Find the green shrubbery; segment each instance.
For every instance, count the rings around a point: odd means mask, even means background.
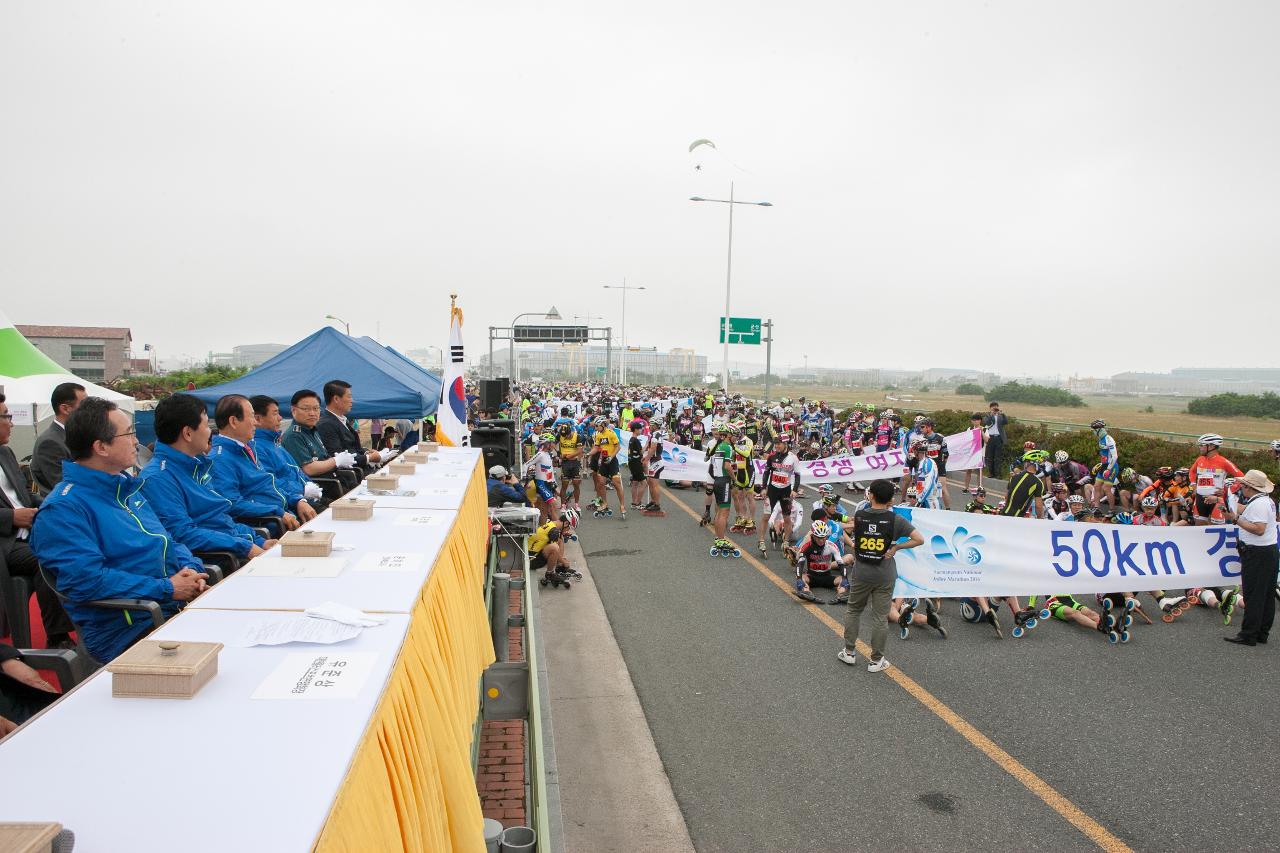
[[[1003,402],[1015,402],[1038,405],[1069,407],[1082,407],[1086,405],[1080,397],[1062,389],[1036,385],[1023,385],[1016,381],[1011,381],[990,389],[987,395],[988,399]]]
[[[958,395],[986,397],[986,392],[981,386],[974,383],[966,383],[959,385],[954,392]]]
[[[1194,400],[1186,407],[1189,414],[1215,416],[1247,416],[1280,419],[1280,396],[1272,392],[1267,392],[1260,395],[1229,393],[1220,394]]]

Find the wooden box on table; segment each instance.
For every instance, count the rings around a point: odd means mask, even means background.
[[[334,531],[322,531],[307,529],[288,531],[280,540],[283,557],[326,557],[330,556],[335,535]]]
[[[222,643],[143,640],[134,645],[105,667],[112,675],[112,695],[116,697],[189,699],[217,673],[218,652],[224,647]]]

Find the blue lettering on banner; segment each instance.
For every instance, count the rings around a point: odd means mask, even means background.
[[[1078,574],[1081,563],[1096,577],[1103,578],[1110,574],[1114,556],[1117,573],[1120,577],[1130,574],[1140,576],[1164,574],[1187,574],[1177,543],[1168,540],[1146,543],[1143,551],[1145,566],[1134,558],[1138,543],[1123,545],[1119,531],[1112,531],[1112,545],[1099,529],[1088,529],[1082,536],[1079,550],[1073,546],[1074,530],[1051,530],[1052,558],[1067,558],[1068,561],[1054,559],[1052,565],[1060,577],[1069,578]],[[1225,565],[1231,562],[1240,563],[1234,549],[1221,559],[1220,568],[1224,577],[1237,577],[1239,572],[1229,572]],[[1221,528],[1225,534],[1208,553],[1212,555],[1229,543],[1234,546],[1234,529]]]
[[[1105,538],[1099,530],[1091,529],[1084,533],[1082,547],[1085,565],[1094,575],[1100,578],[1105,577],[1110,573],[1111,558]],[[1104,561],[1100,569],[1093,564],[1092,555],[1090,548],[1090,543],[1095,540],[1099,543]]]
[[[1239,567],[1241,563],[1238,552],[1238,530],[1234,527],[1207,527],[1205,532],[1216,535],[1216,539],[1213,545],[1207,552],[1207,556],[1212,556],[1230,545],[1230,550],[1219,559],[1218,564],[1220,572],[1224,578],[1236,578],[1240,576],[1241,572],[1239,568],[1233,571],[1227,569],[1228,563],[1234,563]]]

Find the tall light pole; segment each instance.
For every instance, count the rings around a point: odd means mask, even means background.
[[[593,319],[603,319],[603,315],[595,315],[590,312],[584,315],[572,315],[574,320],[586,320],[586,324],[588,329],[588,338],[582,356],[582,372],[583,378],[587,378],[591,375],[588,366],[590,359],[589,353],[590,343],[590,324]],[[606,356],[606,365],[608,362],[608,350]]]
[[[509,376],[514,383],[518,378],[515,374],[515,342],[514,329],[515,325],[521,318],[529,316],[540,316],[550,320],[558,320],[563,319],[554,305],[546,312],[527,312],[517,315],[509,326]]]
[[[626,298],[628,290],[645,290],[645,286],[628,286],[624,277],[622,285],[605,285],[603,289],[618,289],[622,290],[621,349],[619,385],[625,386],[626,380],[626,355],[627,351],[626,330]]]
[[[724,318],[723,375],[723,389],[727,395],[729,388],[729,369],[728,354],[730,323],[730,303],[732,258],[733,214],[734,206],[740,204],[767,207],[773,206],[769,201],[755,202],[740,201],[734,199],[734,183],[731,182],[729,199],[715,199],[692,196],[690,200],[696,202],[707,202],[724,203],[728,205],[729,212],[728,245],[726,279],[726,297]]]
[[[332,320],[343,324],[347,336],[350,336],[350,328],[348,323],[340,318],[330,314],[326,314],[324,319]]]

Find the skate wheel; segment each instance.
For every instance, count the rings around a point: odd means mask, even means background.
[[[1126,630],[1121,632],[1119,636],[1119,640],[1121,643],[1125,643],[1129,642],[1130,638],[1130,632]]]
[[[1201,602],[1199,596],[1188,596],[1187,601],[1189,605],[1197,605]]]
[[[1101,606],[1104,611],[1109,611],[1113,608],[1113,603],[1110,598],[1103,597],[1100,601]]]
[[[541,587],[545,587],[548,585],[548,581],[544,578],[539,580],[539,583]]]
[[[739,558],[743,555],[740,549],[734,548],[732,554],[735,558]]]
[[[1166,613],[1161,616],[1163,622],[1169,623],[1173,623],[1175,616],[1171,613]]]
[[[1025,632],[1023,626],[1015,626],[1012,630],[1011,634],[1015,638],[1021,638]]]
[[[1038,622],[1035,618],[1032,618],[1027,620],[1024,627],[1028,630],[1035,628]]]
[[[709,554],[714,557],[718,555],[718,549],[714,546],[709,549]]]
[[[900,630],[900,639],[904,640],[908,638],[909,634],[909,628],[903,627]]]
[[[1119,640],[1119,635],[1114,631],[1108,631],[1108,641],[1112,644],[1116,644]]]
[[[1040,618],[1046,620],[1052,617],[1052,613],[1048,608],[1040,610]]]
[[[563,585],[567,591],[571,586],[570,582],[566,580],[567,581],[563,581]]]
[[[1131,625],[1133,621],[1132,616],[1128,615],[1125,615],[1121,623],[1121,627],[1127,628]]]

